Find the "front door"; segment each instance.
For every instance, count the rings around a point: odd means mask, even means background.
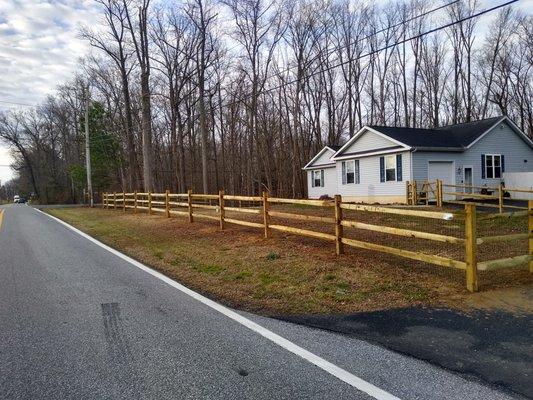
[[[473,185],[473,168],[469,166],[470,167],[464,167],[464,182],[465,188],[464,192],[467,193],[472,193],[473,191],[471,186]]]

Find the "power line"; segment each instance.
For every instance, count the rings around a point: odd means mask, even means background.
[[[353,41],[333,48],[326,51],[326,57],[343,48],[346,48],[355,44],[366,40],[379,34],[402,25],[405,25],[410,22],[428,15],[448,7],[459,2],[461,0],[454,0],[450,2],[439,6],[427,11],[408,18],[397,23],[386,27],[361,38],[359,38]],[[265,80],[267,80],[288,72],[297,67],[294,65],[292,66],[288,66],[284,71],[278,72],[267,77]],[[227,104],[229,106],[241,102],[249,96],[245,96],[245,97]],[[241,44],[237,44],[225,50],[230,52],[236,48],[241,46]],[[310,64],[323,55],[317,55],[306,63]],[[278,87],[265,90],[263,93],[277,89]],[[293,82],[288,82],[280,87],[299,81],[297,80]],[[308,76],[312,76],[317,73],[321,72],[320,70]],[[343,63],[352,61],[350,59]]]
[[[282,88],[289,85],[344,65],[362,58],[368,57],[379,52],[422,37],[430,34],[478,17],[501,8],[505,7],[518,1],[519,0],[511,0],[460,19],[428,30],[419,34],[401,40],[396,42],[371,51],[354,58],[350,58],[341,62],[313,72],[306,75],[280,84],[262,91],[261,94],[268,93]],[[425,13],[417,15],[399,23],[380,30],[364,38],[358,39],[360,41],[397,26],[449,6],[458,2],[457,0],[450,3],[440,6]],[[247,95],[231,102],[217,106],[226,107],[242,102],[251,95]],[[0,100],[0,103],[5,103],[32,106],[28,104],[9,102]],[[114,138],[98,138],[98,141],[103,142],[114,140]],[[112,125],[110,129],[115,130],[115,134],[119,132],[125,132],[125,129],[113,129]],[[334,48],[328,52],[336,51]],[[340,47],[341,48],[351,44],[348,44]],[[105,125],[103,128],[106,129]]]
[[[7,104],[23,106],[36,107],[36,106],[31,104],[25,103],[15,102],[3,100],[0,100],[0,103]]]
[[[461,0],[455,0],[409,18],[388,26],[359,39],[333,48],[326,51],[326,57],[339,50],[348,47],[399,26],[404,25],[414,20],[421,18],[459,2]],[[302,78],[292,81],[286,82],[282,85],[265,90],[263,93],[267,93],[285,86],[289,84],[298,82],[301,79],[313,76],[319,73],[327,71],[350,62],[367,56],[371,54],[371,53],[353,59],[349,59],[337,65],[328,68],[324,70],[318,70]],[[288,72],[296,67],[294,64],[293,66],[289,66],[283,71],[267,76],[266,80]],[[24,103],[0,100],[0,103],[24,106],[35,107],[35,105]],[[318,58],[324,55],[318,55],[306,62],[309,64],[313,63]],[[242,45],[241,44],[237,44],[226,50],[229,52]],[[245,97],[226,105],[230,105],[235,104],[244,100],[247,96]],[[413,39],[411,38],[390,46],[394,46]],[[376,50],[376,52],[386,49],[387,47]],[[506,3],[509,4],[519,0],[517,0]],[[429,31],[426,33],[431,33],[434,31]],[[499,7],[493,7],[494,10]]]
[[[388,31],[402,25],[405,25],[410,22],[428,15],[440,10],[448,7],[461,1],[462,0],[455,0],[448,3],[442,5],[435,8],[414,16],[401,21],[397,23],[386,27],[379,30],[368,35],[345,44],[338,46],[333,47],[333,48],[326,51],[325,57],[329,56],[335,52],[344,48],[347,48],[354,45],[358,43],[369,39],[374,36],[376,36],[381,33]],[[288,72],[298,66],[294,65],[292,66],[288,66],[284,71],[273,74],[271,76],[267,76],[266,80],[280,75]],[[311,64],[319,58],[325,55],[319,54],[307,61],[307,64]]]
[[[263,94],[280,89],[291,84],[307,79],[318,74],[326,72],[362,58],[368,57],[382,51],[419,38],[466,21],[480,16],[519,1],[520,0],[512,0],[505,3],[486,9],[474,14],[432,29],[388,45],[382,47],[359,56],[355,58],[351,58],[323,69],[318,70],[299,78],[293,79],[262,91],[263,92],[259,94]],[[229,106],[237,104],[250,96],[248,95],[235,101],[226,104],[221,106]]]

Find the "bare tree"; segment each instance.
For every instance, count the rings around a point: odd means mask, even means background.
[[[255,0],[244,2],[237,0],[225,0],[224,4],[228,6],[233,14],[236,26],[235,39],[240,43],[244,50],[244,61],[241,66],[243,72],[249,84],[250,92],[245,101],[248,111],[247,119],[249,134],[248,133],[249,147],[248,173],[250,180],[249,192],[253,192],[252,180],[259,182],[260,178],[253,179],[254,174],[252,170],[253,160],[257,149],[262,161],[264,174],[266,178],[267,188],[271,188],[272,184],[270,152],[264,135],[259,135],[258,128],[258,108],[259,98],[267,82],[269,70],[274,55],[274,51],[282,37],[285,27],[281,9],[275,2],[266,3],[262,0]]]
[[[150,77],[150,63],[148,21],[148,15],[150,0],[139,0],[137,20],[135,22],[131,15],[132,2],[128,0],[122,0],[123,11],[128,30],[130,34],[140,71],[141,102],[142,108],[142,145],[143,175],[144,191],[153,191],[152,140],[152,119],[151,100]]]
[[[204,194],[209,192],[208,161],[208,141],[209,137],[207,117],[206,100],[206,91],[207,71],[214,48],[214,39],[212,35],[211,29],[216,20],[217,16],[212,10],[211,5],[204,0],[193,0],[188,6],[186,11],[189,17],[196,29],[197,40],[195,50],[196,77],[198,90],[198,102],[199,124],[201,143],[202,177],[202,186]]]

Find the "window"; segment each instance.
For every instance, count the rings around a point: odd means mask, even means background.
[[[351,160],[349,161],[342,162],[342,184],[358,184],[360,183],[359,160]]]
[[[324,187],[324,170],[314,170],[316,171],[312,171],[312,187]]]
[[[485,164],[484,166],[485,174],[486,179],[501,178],[502,172],[502,156],[498,154],[485,154]]]
[[[396,160],[396,156],[394,155],[387,155],[385,158],[385,175],[386,181],[396,181],[396,169],[397,165]]]
[[[398,154],[394,155],[388,155],[379,157],[380,173],[380,182],[394,181],[401,182],[403,178],[402,175],[402,154]]]

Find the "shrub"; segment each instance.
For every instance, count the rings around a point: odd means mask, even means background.
[[[280,258],[279,254],[278,254],[274,252],[269,252],[266,257],[267,260],[272,261],[276,260]]]

